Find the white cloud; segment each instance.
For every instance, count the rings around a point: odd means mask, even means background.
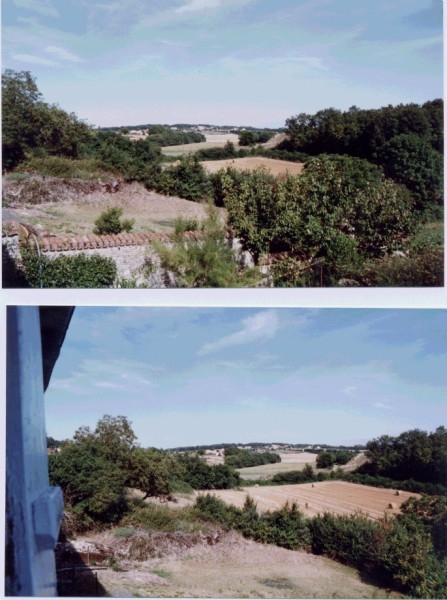
[[[202,10],[212,8],[217,8],[221,4],[221,0],[190,0],[188,3],[177,9],[175,12],[180,13],[201,11]]]
[[[373,404],[373,406],[376,408],[382,410],[392,410],[392,406],[387,402],[378,401]]]
[[[18,7],[37,12],[44,16],[57,17],[59,16],[59,13],[49,1],[50,0],[14,0],[15,5]]]
[[[354,396],[356,391],[357,391],[357,387],[352,385],[350,386],[346,386],[343,390],[343,391],[347,396],[352,397]]]
[[[37,64],[47,66],[57,66],[58,64],[57,62],[37,56],[29,54],[13,54],[12,57],[13,59],[21,62],[25,62],[31,64]]]
[[[50,53],[54,55],[59,59],[64,61],[79,62],[83,62],[82,59],[75,55],[58,46],[48,46],[45,48],[45,52]]]
[[[242,327],[240,331],[224,337],[214,342],[205,345],[200,349],[199,354],[206,354],[218,351],[224,348],[251,343],[265,339],[270,338],[275,334],[279,327],[279,320],[276,311],[272,310],[266,310],[242,320]]]

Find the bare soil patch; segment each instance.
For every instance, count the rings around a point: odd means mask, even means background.
[[[238,490],[220,490],[211,492],[227,503],[242,508],[247,494],[256,502],[259,511],[274,510],[281,508],[287,502],[296,502],[303,513],[309,516],[313,516],[327,512],[342,515],[350,515],[360,511],[373,519],[381,519],[385,514],[392,515],[398,514],[402,503],[412,496],[418,497],[418,494],[402,491],[396,496],[396,490],[371,487],[340,481],[325,481],[313,483],[262,487],[249,487]]]
[[[251,171],[261,167],[269,171],[274,175],[284,174],[288,173],[292,175],[301,174],[304,164],[263,157],[244,157],[246,158],[241,158],[211,161],[204,161],[201,163],[209,173],[215,173],[221,169],[231,167],[242,171],[246,170]]]
[[[92,182],[79,182],[54,178],[35,178],[38,196],[31,199],[23,192],[25,181],[13,181],[3,180],[3,221],[15,220],[33,225],[38,230],[61,235],[90,235],[94,227],[94,222],[105,209],[114,206],[122,207],[124,218],[135,219],[134,232],[156,232],[173,231],[175,219],[181,217],[202,220],[206,217],[206,205],[175,197],[166,196],[147,190],[140,184],[135,182],[130,184],[122,183],[118,191],[114,193],[106,192]]]
[[[389,592],[364,582],[356,571],[328,559],[297,551],[288,550],[247,540],[235,532],[220,532],[218,537],[211,545],[199,538],[188,547],[180,549],[175,539],[175,534],[171,534],[171,550],[166,546],[167,553],[159,557],[141,556],[140,560],[123,562],[123,571],[107,569],[97,571],[99,582],[109,596],[122,597],[136,596],[144,597],[265,598],[361,598],[390,597]],[[109,546],[114,543],[109,534],[97,534],[94,539]],[[129,540],[120,543],[124,549],[131,544]]]

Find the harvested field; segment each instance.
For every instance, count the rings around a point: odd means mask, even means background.
[[[240,491],[232,490],[225,490],[213,491],[213,494],[220,498],[225,502],[242,508],[247,494],[255,501],[260,511],[280,509],[288,500],[289,503],[296,502],[303,513],[309,516],[313,516],[327,512],[342,515],[349,515],[361,511],[373,519],[381,519],[385,514],[394,515],[399,514],[401,504],[412,496],[420,495],[403,491],[396,497],[396,490],[378,488],[339,481],[322,481],[324,482],[278,486],[244,488]],[[389,508],[392,503],[395,507]]]
[[[308,464],[315,468],[317,454],[306,452],[300,452],[298,453],[279,453],[281,457],[281,462],[279,463],[269,464],[238,469],[239,473],[243,479],[252,480],[262,480],[271,479],[275,474],[293,471],[300,471]]]
[[[274,175],[278,175],[288,173],[292,175],[301,173],[303,169],[303,163],[298,163],[262,157],[246,157],[242,158],[212,161],[204,161],[201,163],[209,173],[215,173],[221,169],[232,167],[241,171],[246,170],[250,171],[260,167],[262,167],[269,171]]]
[[[221,134],[209,134],[205,134],[206,141],[202,142],[162,147],[162,153],[167,156],[179,156],[194,153],[202,149],[219,148],[223,148],[228,141],[231,141],[238,149],[238,135],[229,133]]]

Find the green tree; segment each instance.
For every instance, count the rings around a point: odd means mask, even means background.
[[[126,487],[125,487],[127,474],[119,465],[107,459],[102,453],[97,440],[90,437],[79,441],[70,442],[64,446],[60,453],[49,455],[49,472],[51,484],[62,488],[67,509],[73,510],[79,519],[83,529],[88,529],[98,523],[112,523],[117,522],[127,509]]]
[[[171,454],[154,448],[140,448],[138,447],[133,450],[130,470],[129,485],[141,491],[145,494],[144,499],[151,497],[166,498],[172,493],[172,481],[181,477],[182,469],[175,457]]]
[[[387,176],[400,183],[404,184],[414,196],[417,201],[418,210],[428,210],[435,211],[438,207],[438,216],[442,205],[443,193],[443,155],[433,148],[428,139],[420,137],[412,133],[395,136],[384,145],[379,155]]]
[[[99,217],[95,221],[95,227],[93,231],[95,235],[101,235],[118,234],[124,231],[129,233],[132,229],[135,221],[127,219],[121,220],[121,217],[123,213],[123,209],[116,207],[111,207],[101,213]]]
[[[317,468],[321,468],[322,469],[332,467],[332,466],[335,462],[335,457],[333,453],[325,451],[321,451],[317,456],[316,460],[316,464]]]
[[[24,159],[27,150],[36,145],[38,130],[38,103],[42,101],[42,97],[37,87],[35,80],[29,71],[17,72],[7,68],[2,76],[2,153],[3,169],[11,169]]]

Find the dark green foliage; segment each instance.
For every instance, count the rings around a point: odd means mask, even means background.
[[[281,462],[281,458],[277,453],[267,452],[256,452],[249,450],[240,449],[235,445],[225,448],[225,464],[234,468],[238,468],[251,467],[266,464],[271,464]]]
[[[58,256],[53,259],[41,255],[33,248],[22,247],[21,251],[22,257],[22,271],[28,286],[34,288],[107,288],[112,287],[116,277],[116,265],[112,258],[105,258],[95,254],[88,256],[81,254],[73,256]]]
[[[204,142],[206,141],[206,137],[201,133],[192,131],[186,132],[174,131],[169,128],[166,128],[162,126],[154,126],[148,128],[149,136],[147,139],[152,143],[162,146],[170,146]]]
[[[434,432],[429,434],[417,429],[405,432],[397,437],[383,436],[368,442],[366,454],[371,462],[364,466],[363,470],[374,475],[382,475],[398,480],[403,480],[412,478],[418,481],[437,484],[447,485],[447,430],[441,426]]]
[[[82,144],[87,142],[92,134],[91,129],[73,114],[69,114],[55,106],[51,106],[43,102],[41,94],[38,89],[35,80],[29,71],[17,72],[7,68],[2,76],[2,147],[3,169],[8,170],[17,166],[31,152],[38,152],[42,155],[59,155],[72,158],[78,158]]]
[[[344,465],[350,461],[356,454],[356,452],[351,452],[344,450],[338,451],[324,451],[320,452],[317,456],[316,463],[317,468],[329,468],[335,465]]]
[[[272,485],[282,485],[299,484],[318,480],[311,466],[308,465],[309,469],[304,469],[301,471],[289,471],[282,473],[278,473],[274,475],[270,481]]]
[[[134,220],[125,219],[121,221],[121,217],[123,213],[123,209],[116,207],[110,207],[101,213],[99,217],[95,221],[95,226],[93,232],[94,234],[99,235],[118,234],[124,231],[129,233],[132,229],[134,224]]]
[[[192,456],[186,454],[179,455],[178,460],[181,467],[181,473],[180,478],[196,490],[221,489],[229,489],[240,486],[240,477],[234,470],[226,465],[217,465],[213,466],[209,465],[198,455]]]
[[[421,212],[427,209],[433,214],[436,206],[439,208],[438,217],[442,206],[443,194],[443,157],[441,153],[434,149],[428,139],[419,137],[415,134],[402,134],[391,138],[382,148],[379,155],[379,159],[384,168],[386,175],[397,182],[405,185],[413,195],[417,202],[416,206]]]
[[[274,132],[270,130],[244,130],[239,133],[239,146],[252,146],[257,144],[261,144],[266,142],[274,136]]]
[[[310,519],[309,526],[312,538],[312,551],[317,554],[324,554],[329,557],[368,572],[381,582],[397,588],[404,592],[417,597],[438,597],[439,584],[433,576],[433,571],[441,570],[441,566],[434,555],[430,536],[424,532],[413,528],[409,529],[395,519],[373,522],[362,516],[353,517],[333,515],[326,513]]]
[[[430,534],[435,551],[439,559],[447,558],[447,538],[446,534],[447,522],[447,495],[441,496],[431,496],[425,495],[420,498],[412,497],[401,505],[402,514],[398,516],[399,520],[408,526],[421,527]]]
[[[420,210],[426,210],[431,207],[439,207],[442,193],[443,112],[443,101],[439,99],[420,105],[414,104],[390,106],[375,110],[362,110],[352,106],[349,111],[343,112],[331,108],[320,111],[313,115],[302,113],[286,120],[288,140],[279,147],[294,151],[301,151],[313,155],[318,155],[323,153],[344,154],[360,157],[384,166],[387,175],[404,184],[414,193]]]
[[[204,199],[210,196],[211,190],[208,177],[203,166],[202,166],[197,158],[188,156],[180,160],[179,164],[166,168],[159,176],[154,184],[154,188],[161,193],[173,196],[178,196],[185,199],[195,201]]]
[[[125,488],[126,474],[119,465],[107,459],[102,452],[97,440],[90,439],[80,443],[71,443],[64,446],[60,453],[49,455],[49,471],[51,484],[60,486],[63,490],[66,507],[71,509],[81,520],[84,529],[88,529],[96,523],[114,523],[127,511],[127,504]]]
[[[336,478],[343,478],[344,480],[365,485],[393,489],[398,488],[402,490],[417,493],[434,494],[432,495],[443,494],[447,495],[447,487],[440,484],[428,483],[420,482],[413,479],[401,480],[397,480],[387,477],[359,472],[367,470],[367,467],[361,467],[356,473],[349,473],[343,472],[343,474],[338,473]]]
[[[333,285],[334,281],[348,266],[355,271],[366,258],[381,256],[401,248],[415,226],[410,199],[406,190],[384,179],[379,169],[365,161],[344,156],[321,156],[308,162],[302,175],[275,177],[262,170],[235,175],[232,169],[219,173],[220,183],[214,185],[218,197],[222,199],[229,214],[229,224],[256,262],[264,252],[280,252],[287,251],[297,270],[296,278],[312,275],[305,284]],[[291,269],[279,276],[285,284]]]

